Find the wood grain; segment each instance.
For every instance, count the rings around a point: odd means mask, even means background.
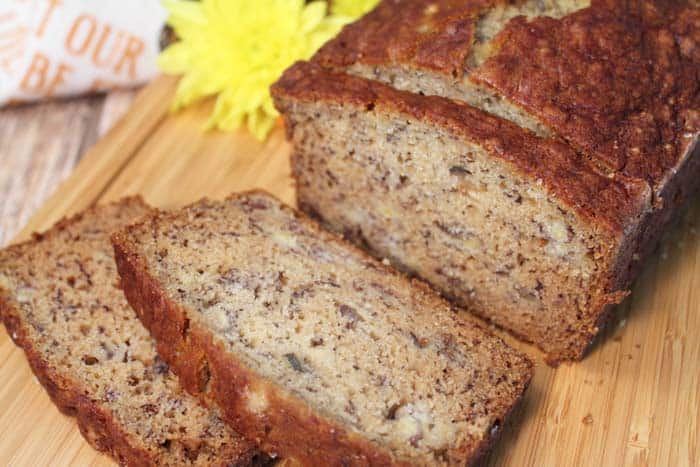
[[[133,99],[134,91],[114,91],[104,96],[96,96],[0,109],[0,197],[3,201],[0,207],[0,246],[6,244],[28,220],[31,215],[72,171],[87,148],[93,145],[127,109]]]
[[[538,466],[639,465],[698,465],[700,461],[700,384],[700,198],[696,197],[680,223],[664,240],[660,250],[649,261],[630,298],[618,308],[618,321],[607,331],[586,361],[551,369],[543,364],[539,353],[528,345],[516,344],[538,359],[534,381],[522,406],[504,430],[504,435],[488,461],[492,465]],[[293,201],[293,186],[289,176],[289,147],[284,141],[281,129],[277,129],[268,142],[262,145],[243,132],[228,134],[200,132],[201,125],[211,108],[208,103],[168,117],[164,109],[175,82],[162,77],[140,95],[124,120],[87,154],[76,171],[30,222],[20,237],[26,236],[31,229],[48,227],[58,217],[98,201],[114,200],[126,194],[141,193],[150,202],[161,207],[176,207],[204,196],[219,198],[231,192],[256,186],[265,188],[288,201]],[[109,464],[108,460],[92,451],[81,438],[72,421],[56,412],[31,374],[21,352],[14,348],[4,332],[0,332],[0,437],[0,458],[12,465],[68,465]]]

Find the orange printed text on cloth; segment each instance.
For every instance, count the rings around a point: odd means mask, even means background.
[[[155,60],[159,50],[159,37],[166,15],[158,0],[121,0],[117,2],[98,2],[87,0],[5,0],[0,6],[0,105],[4,104],[101,91],[117,87],[137,85],[151,79],[157,72]]]

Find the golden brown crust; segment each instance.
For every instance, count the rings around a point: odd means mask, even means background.
[[[383,2],[359,21],[345,27],[338,37],[325,45],[314,59],[327,66],[344,67],[360,62],[370,65],[385,65],[391,63],[406,63],[412,66],[461,76],[474,39],[475,24],[481,12],[496,4],[506,3],[505,0],[423,0],[401,1],[390,0]]]
[[[594,157],[611,170],[648,181],[653,187],[660,187],[685,155],[688,147],[700,130],[700,10],[676,1],[641,1],[615,2],[594,1],[593,6],[558,20],[541,16],[530,21],[520,17],[510,22],[496,40],[498,52],[471,75],[473,80],[492,87],[507,98],[520,105],[581,151]]]
[[[290,68],[272,88],[277,107],[284,113],[293,100],[312,102],[321,101],[341,105],[351,105],[366,110],[379,110],[401,114],[447,129],[459,137],[480,145],[493,156],[513,166],[532,180],[540,180],[549,191],[585,219],[617,234],[622,234],[637,222],[648,206],[650,195],[646,182],[622,176],[608,177],[599,173],[585,160],[564,144],[554,140],[540,138],[508,121],[493,116],[471,106],[435,96],[422,96],[398,90],[374,81],[328,71],[313,63],[301,62]]]
[[[259,444],[262,450],[296,460],[305,465],[331,465],[335,466],[358,465],[411,465],[406,461],[398,460],[359,435],[347,430],[342,426],[319,415],[298,398],[287,393],[243,365],[220,344],[214,341],[211,331],[204,329],[188,319],[186,310],[168,297],[162,285],[151,274],[144,260],[138,256],[138,248],[131,243],[125,231],[112,236],[117,264],[127,298],[142,321],[159,343],[159,352],[180,377],[183,385],[187,390],[220,408],[226,421],[234,426],[245,436]],[[492,430],[488,437],[480,442],[457,447],[466,462],[473,463],[481,457],[500,434],[500,430]],[[264,415],[252,414],[247,407],[246,395],[248,390],[263,391],[268,402]],[[390,274],[399,274],[380,263],[334,234],[322,232],[327,240],[340,243]],[[529,384],[532,373],[532,363],[525,358],[518,401]],[[503,421],[517,401],[503,401],[496,416]],[[299,219],[318,229],[310,219],[295,211]],[[427,285],[414,280],[414,286],[431,290]],[[246,192],[234,196],[247,196]]]

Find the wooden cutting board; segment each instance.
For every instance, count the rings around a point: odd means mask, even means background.
[[[538,361],[535,376],[524,402],[507,427],[489,460],[494,465],[568,466],[573,465],[700,465],[700,198],[696,197],[679,225],[668,234],[657,254],[650,259],[630,298],[619,307],[619,321],[608,330],[585,361],[552,369],[543,364],[541,354],[531,347],[516,343]],[[162,76],[142,91],[123,120],[86,155],[74,173],[32,219],[16,240],[27,238],[32,231],[47,229],[58,219],[97,203],[139,193],[152,205],[170,209],[206,196],[220,199],[231,192],[256,187],[264,188],[292,204],[295,198],[288,162],[290,150],[279,127],[264,145],[245,133],[202,133],[201,128],[212,107],[209,102],[172,116],[167,111],[176,81]],[[93,450],[81,437],[73,420],[60,414],[31,373],[22,352],[14,346],[4,330],[0,330],[0,465],[112,465],[112,461]]]

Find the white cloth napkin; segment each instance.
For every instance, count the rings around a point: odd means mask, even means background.
[[[0,0],[0,105],[87,93],[141,84],[152,78],[157,73],[156,58],[160,50],[159,43],[167,13],[157,0]]]

